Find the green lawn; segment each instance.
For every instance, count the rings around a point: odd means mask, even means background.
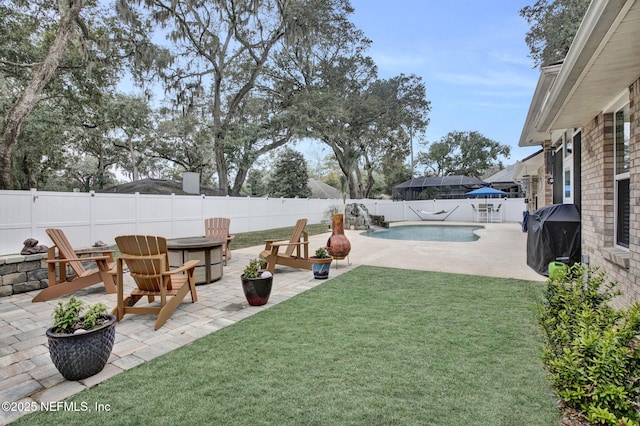
[[[289,239],[294,229],[293,225],[292,227],[270,229],[262,231],[257,231],[234,234],[234,239],[231,245],[231,250],[255,246],[264,245],[264,240],[269,239]],[[310,235],[314,235],[329,232],[329,224],[310,224],[305,227],[305,231]]]
[[[20,418],[18,424],[114,424],[315,425],[560,425],[560,416],[540,358],[540,333],[536,323],[535,307],[541,284],[525,281],[361,266],[291,299],[122,374],[67,400],[93,408],[95,403],[109,404],[110,412],[42,412]]]

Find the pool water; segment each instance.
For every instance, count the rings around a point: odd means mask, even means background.
[[[406,226],[397,226],[370,232],[364,232],[361,234],[369,237],[386,239],[401,240],[426,241],[453,242],[469,242],[478,240],[479,238],[473,231],[482,228],[477,226],[451,225],[408,225]]]

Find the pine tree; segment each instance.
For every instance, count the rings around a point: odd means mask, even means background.
[[[270,197],[278,197],[295,198],[293,197],[305,198],[311,196],[311,191],[308,185],[308,179],[307,164],[302,154],[296,151],[287,148],[278,158],[275,163],[274,169],[269,180],[268,191]]]

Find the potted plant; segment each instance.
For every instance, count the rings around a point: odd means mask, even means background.
[[[253,306],[260,306],[267,303],[270,295],[273,279],[273,275],[264,269],[267,264],[265,260],[261,258],[252,259],[245,268],[241,278],[243,290],[248,303]]]
[[[327,279],[329,275],[330,268],[333,258],[327,251],[323,246],[315,251],[315,256],[308,257],[312,267],[312,271],[315,279]]]
[[[81,380],[96,374],[103,369],[111,353],[115,338],[115,316],[107,313],[106,306],[102,303],[89,305],[72,295],[65,304],[60,300],[53,313],[54,322],[52,327],[46,330],[50,355],[54,364],[64,378],[74,381]]]

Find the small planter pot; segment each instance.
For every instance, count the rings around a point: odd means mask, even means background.
[[[94,375],[102,371],[107,362],[112,350],[115,338],[115,327],[116,317],[110,314],[104,314],[109,318],[109,322],[95,329],[80,334],[61,334],[53,333],[50,328],[46,330],[50,355],[55,366],[65,379],[72,381],[78,381]]]
[[[269,299],[273,281],[273,276],[264,278],[260,277],[254,278],[246,278],[241,274],[242,288],[248,303],[252,306],[261,306],[266,304]]]
[[[312,271],[315,279],[328,279],[329,275],[331,264],[333,257],[324,258],[310,257],[309,261],[312,267]]]

